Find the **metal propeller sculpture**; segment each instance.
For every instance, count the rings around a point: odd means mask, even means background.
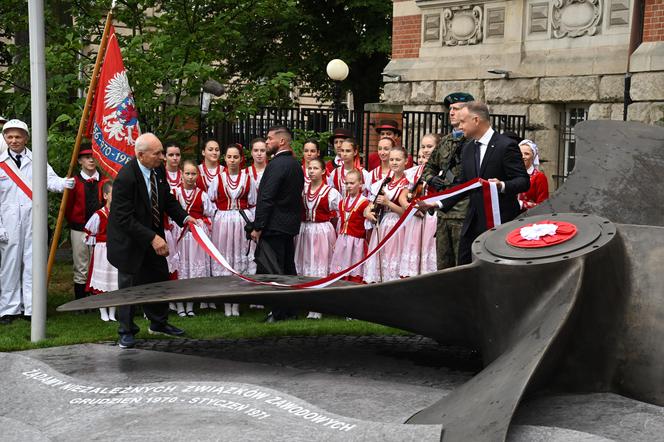
[[[443,424],[442,440],[504,441],[513,415],[524,395],[545,387],[580,392],[610,391],[664,407],[664,227],[664,180],[659,172],[664,169],[664,129],[639,123],[587,122],[576,126],[578,154],[576,168],[562,188],[550,200],[525,216],[484,233],[473,245],[473,264],[402,280],[370,285],[337,284],[326,289],[284,290],[251,284],[232,277],[172,281],[131,288],[67,303],[58,309],[62,311],[151,302],[216,299],[251,304],[279,303],[293,307],[357,318],[422,334],[446,344],[460,344],[480,350],[485,368],[464,385],[407,420],[409,424]],[[507,243],[506,238],[521,227],[543,221],[572,223],[578,232],[566,242],[539,248],[520,248]],[[259,279],[293,283],[312,278],[263,275]]]

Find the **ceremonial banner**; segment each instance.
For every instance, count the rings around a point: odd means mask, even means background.
[[[339,272],[333,273],[326,277],[299,284],[285,284],[274,282],[263,282],[244,275],[235,270],[208,237],[203,229],[192,223],[191,231],[195,240],[205,251],[208,255],[228,271],[246,281],[256,284],[295,289],[306,288],[324,288],[341,279],[381,250],[386,244],[418,211],[416,204],[421,201],[431,204],[466,192],[474,189],[481,188],[484,195],[484,205],[487,224],[491,228],[501,224],[499,213],[499,207],[497,183],[476,178],[467,182],[444,191],[424,196],[413,200],[396,223],[374,249],[368,252],[362,260]]]
[[[122,167],[133,158],[135,141],[140,134],[137,112],[118,43],[113,26],[111,24],[108,40],[107,47],[98,81],[91,115],[89,120],[93,154],[99,165],[107,174],[114,178]]]

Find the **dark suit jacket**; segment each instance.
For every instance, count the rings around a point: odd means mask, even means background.
[[[261,230],[263,235],[280,234],[285,234],[293,236],[298,234],[303,210],[302,194],[304,183],[304,174],[300,163],[295,159],[291,151],[285,151],[276,155],[267,165],[259,187],[254,225],[256,230]]]
[[[152,225],[151,205],[148,189],[138,164],[138,159],[134,158],[120,170],[114,182],[111,206],[108,223],[107,234],[108,261],[122,272],[134,275],[140,272],[146,260],[156,260],[165,263],[165,258],[157,256],[152,247],[151,242],[156,234],[164,238],[163,224],[155,229]],[[156,169],[159,207],[162,223],[164,212],[179,225],[183,225],[187,213],[170,192],[170,188],[165,178],[165,170],[163,166]]]
[[[527,191],[530,185],[530,180],[524,166],[520,150],[515,141],[501,134],[494,132],[486,151],[479,171],[476,170],[474,141],[467,142],[462,151],[462,167],[460,175],[455,180],[455,184],[460,184],[478,177],[485,179],[496,178],[504,182],[505,186],[504,192],[499,193],[500,214],[502,223],[510,221],[517,217],[520,212],[517,197],[519,193]],[[463,235],[477,235],[487,230],[482,191],[481,189],[470,190],[470,200],[469,209],[462,230]],[[443,202],[443,211],[447,211],[458,201],[465,197],[461,196],[457,198],[451,198]]]

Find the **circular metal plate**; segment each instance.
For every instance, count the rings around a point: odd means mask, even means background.
[[[495,263],[507,263],[517,261],[528,264],[551,262],[570,259],[591,251],[610,241],[615,235],[616,230],[615,225],[608,220],[594,215],[569,213],[559,214],[549,214],[520,218],[487,231],[477,238],[473,245],[473,253],[477,258]],[[509,245],[506,240],[507,235],[514,230],[532,223],[541,222],[546,220],[563,221],[574,224],[578,229],[577,234],[568,241],[559,244],[541,248],[520,248]]]

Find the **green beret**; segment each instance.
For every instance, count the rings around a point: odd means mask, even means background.
[[[474,101],[474,97],[468,93],[462,92],[456,92],[448,95],[444,98],[443,103],[444,106],[449,109],[450,105],[456,103],[463,102],[467,102]]]

